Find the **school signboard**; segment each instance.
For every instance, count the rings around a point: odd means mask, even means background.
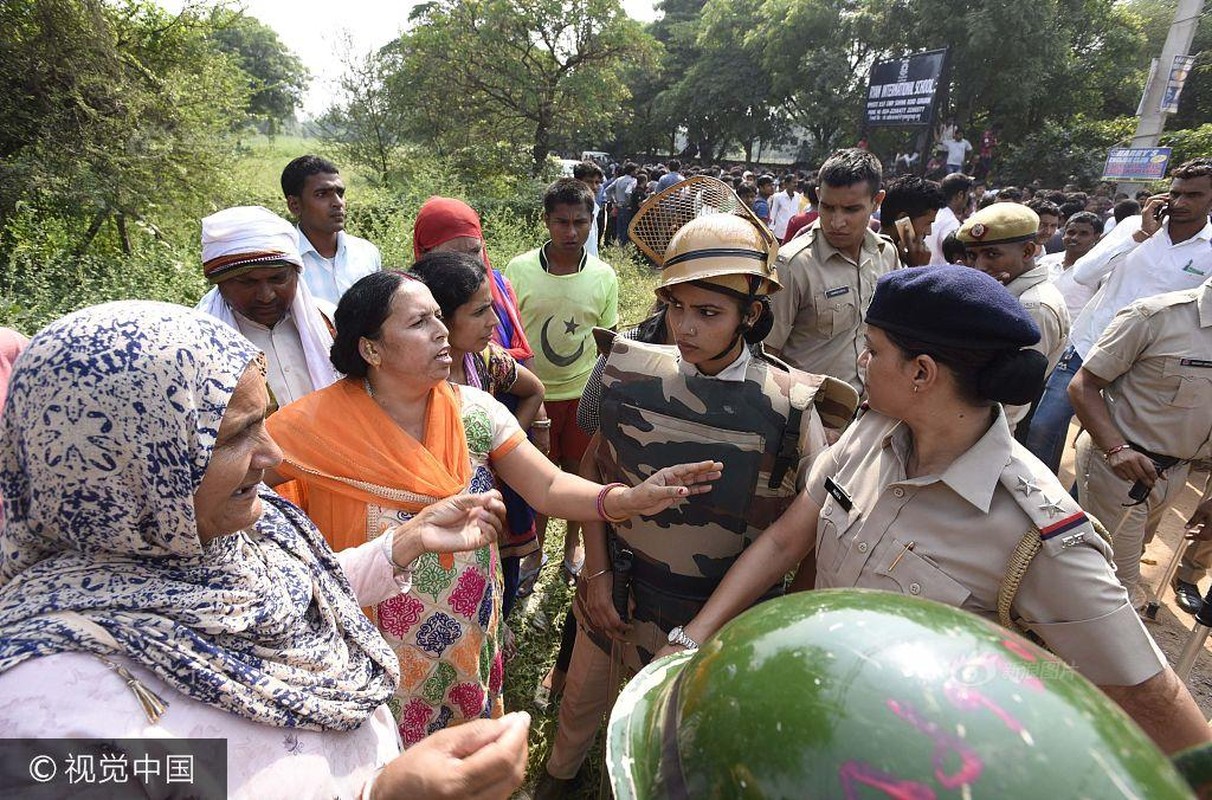
[[[866,103],[865,118],[867,127],[894,126],[930,126],[933,122],[934,109],[942,87],[947,48],[874,63],[871,68]]]

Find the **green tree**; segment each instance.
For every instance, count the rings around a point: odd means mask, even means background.
[[[295,111],[300,105],[310,79],[309,73],[297,56],[283,44],[274,30],[252,17],[219,8],[212,11],[210,23],[215,28],[211,35],[221,51],[234,55],[237,64],[248,75],[250,94],[248,102],[248,116],[265,122],[267,134],[272,138],[282,122],[293,119]]]
[[[228,169],[237,151],[231,132],[243,115],[247,100],[247,79],[236,63],[215,47],[207,21],[190,11],[175,16],[144,0],[116,3],[97,0],[5,0],[0,9],[0,167],[0,317],[29,330],[81,305],[121,297],[144,297],[186,301],[196,298],[201,279],[197,263],[197,219],[229,192]]]
[[[961,124],[997,121],[1004,126],[1006,139],[1013,140],[1039,129],[1046,120],[1063,120],[1078,114],[1106,117],[1125,113],[1128,103],[1134,110],[1140,82],[1144,40],[1138,16],[1111,0],[1045,0],[1029,3],[1008,3],[1003,0],[896,0],[882,5],[882,28],[893,32],[884,51],[950,46],[950,108]]]
[[[415,27],[398,43],[399,67],[387,80],[400,107],[429,110],[424,129],[410,132],[421,141],[437,143],[511,139],[530,142],[533,173],[541,171],[554,144],[574,137],[601,138],[626,119],[630,93],[623,79],[629,68],[651,61],[654,45],[640,26],[624,14],[617,0],[444,0],[415,8]]]
[[[351,43],[346,39],[343,46],[344,67],[339,85],[340,100],[317,121],[323,137],[337,145],[344,159],[370,169],[381,185],[391,180],[396,153],[410,133],[418,129],[422,120],[431,119],[437,108],[419,107],[414,110],[408,108],[406,100],[391,90],[390,80],[401,63],[398,43],[393,43],[377,52],[360,55],[354,53]]]
[[[694,36],[693,44],[668,49],[672,57],[665,71],[680,78],[661,96],[662,103],[674,110],[673,119],[687,129],[703,160],[709,162],[719,157],[729,145],[738,144],[744,149],[747,160],[751,160],[753,147],[758,139],[768,143],[779,139],[787,127],[781,108],[772,102],[772,78],[766,62],[746,45],[746,39],[763,0],[712,0],[703,7],[701,17],[679,23],[673,29],[679,33]],[[675,58],[689,59],[687,64],[672,63]]]
[[[0,25],[6,32],[0,51],[0,224],[22,202],[69,221],[77,231],[76,252],[87,251],[107,221],[114,219],[119,245],[127,253],[132,247],[128,223],[133,219],[154,232],[167,209],[208,196],[222,170],[222,161],[233,145],[226,135],[248,101],[244,73],[222,53],[216,52],[205,21],[189,14],[171,15],[149,2],[132,0],[118,6],[93,0],[10,0],[0,5]]]

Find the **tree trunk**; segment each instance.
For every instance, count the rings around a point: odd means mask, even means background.
[[[87,250],[105,222],[111,213],[108,207],[100,210],[94,217],[82,240],[73,251],[73,257],[77,258],[83,255]]]
[[[545,105],[540,111],[535,127],[534,142],[532,153],[534,162],[532,169],[532,176],[540,175],[546,160],[550,142],[550,115]]]
[[[126,215],[120,212],[115,215],[115,222],[123,254],[127,256],[132,255],[132,248],[126,225]]]

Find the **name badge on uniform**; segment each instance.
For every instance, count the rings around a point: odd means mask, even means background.
[[[834,499],[844,511],[849,512],[853,507],[853,501],[846,491],[831,478],[827,477],[824,482],[824,486],[828,494],[834,498]]]
[[[850,293],[850,287],[846,286],[842,286],[825,291],[825,297],[830,299]]]
[[[1201,368],[1212,368],[1212,360],[1182,358],[1180,361],[1181,366]]]

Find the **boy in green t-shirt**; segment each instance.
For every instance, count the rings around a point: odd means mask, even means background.
[[[585,250],[593,219],[594,197],[584,183],[565,177],[551,184],[544,193],[544,222],[550,238],[543,246],[513,258],[503,272],[516,292],[519,316],[528,339],[536,345],[532,368],[546,387],[545,406],[551,426],[549,457],[567,471],[575,474],[590,438],[576,424],[578,402],[598,355],[591,332],[594,326],[615,329],[618,323],[618,282],[613,268]],[[575,558],[579,528],[570,522],[565,543],[566,570],[574,574],[580,569],[580,560]],[[537,528],[541,545],[545,534],[546,518],[539,518]]]

